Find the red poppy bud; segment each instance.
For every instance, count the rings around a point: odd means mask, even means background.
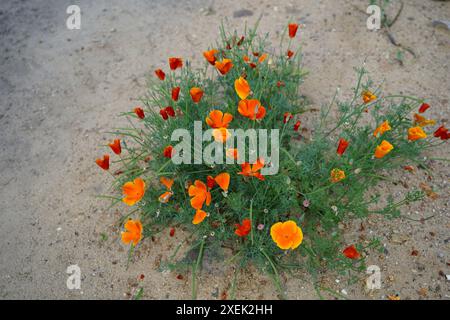
[[[168,119],[168,115],[165,109],[161,109],[159,112],[163,119],[166,120]]]
[[[298,131],[301,124],[301,122],[299,119],[294,125],[294,131]]]
[[[164,109],[168,116],[169,115],[171,117],[175,117],[175,112],[173,108],[174,107],[169,106]]]
[[[173,237],[175,233],[175,228],[171,228],[170,231],[169,235],[171,236],[169,237]]]
[[[157,69],[156,71],[155,69],[155,73],[158,78],[162,81],[165,79],[165,74],[161,69]]]
[[[426,103],[423,103],[419,108],[419,113],[423,113],[424,112],[429,108],[430,108],[430,105]]]
[[[174,87],[172,90],[172,98],[174,101],[178,101],[180,91],[180,87]]]
[[[144,119],[145,117],[145,115],[143,109],[139,107],[136,107],[134,110],[135,114],[141,119]]]
[[[342,138],[340,138],[339,143],[337,150],[337,154],[342,155],[345,151],[349,144],[349,142]]]

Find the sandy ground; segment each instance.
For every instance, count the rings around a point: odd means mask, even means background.
[[[386,93],[403,93],[427,97],[433,107],[430,113],[437,121],[449,125],[450,64],[450,32],[432,27],[432,18],[450,19],[450,3],[427,0],[409,0],[392,31],[398,41],[414,50],[417,58],[405,52],[403,66],[395,60],[397,49],[382,32],[369,32],[366,28],[365,1],[304,0],[279,2],[265,0],[189,1],[160,0],[156,1],[78,1],[82,11],[81,30],[68,30],[65,25],[67,1],[46,0],[28,1],[11,0],[0,3],[0,244],[0,297],[4,299],[18,298],[63,299],[129,299],[140,286],[146,299],[190,298],[190,278],[187,273],[181,281],[172,272],[159,272],[158,266],[184,237],[180,231],[171,239],[165,232],[153,242],[147,240],[138,250],[135,262],[126,270],[127,251],[119,241],[117,220],[124,213],[108,207],[107,202],[96,199],[96,195],[108,192],[109,177],[98,170],[93,160],[102,152],[101,145],[111,138],[105,132],[120,123],[116,115],[133,107],[145,89],[145,76],[157,66],[165,65],[168,56],[181,56],[200,64],[202,51],[215,40],[221,19],[227,17],[232,28],[243,29],[245,20],[252,24],[262,13],[261,32],[270,31],[274,40],[290,17],[306,25],[300,32],[305,67],[311,72],[301,90],[317,106],[326,104],[339,85],[342,99],[347,97],[356,77],[352,68],[362,65],[364,58],[374,80],[381,82]],[[430,179],[422,169],[414,173],[396,172],[391,178],[397,183],[387,183],[377,188],[384,195],[391,193],[398,197],[425,181],[441,195],[437,200],[428,199],[401,209],[404,215],[414,219],[433,217],[422,222],[401,218],[390,222],[374,217],[366,222],[362,232],[358,223],[346,227],[349,240],[378,235],[385,246],[384,254],[370,254],[369,263],[379,265],[382,271],[382,289],[365,292],[363,281],[350,286],[331,273],[323,274],[323,283],[338,292],[344,289],[350,299],[383,299],[389,294],[399,294],[402,299],[450,299],[450,285],[444,275],[450,273],[449,163],[429,160],[433,175]],[[204,266],[199,289],[199,298],[215,299],[229,289],[232,267],[218,263],[208,263]],[[253,270],[239,276],[237,297],[258,299],[277,298],[272,282]],[[318,299],[309,278],[305,277],[286,277],[287,294],[290,299]],[[66,268],[75,263],[82,269],[81,290],[68,290]],[[449,158],[448,144],[428,156]],[[235,11],[249,9],[252,15],[241,17]],[[137,280],[142,273],[144,280]]]

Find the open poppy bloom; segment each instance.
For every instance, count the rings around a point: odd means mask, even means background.
[[[172,195],[173,195],[173,193],[171,189],[174,182],[174,178],[170,179],[166,177],[161,177],[160,180],[161,183],[166,187],[167,191],[165,192],[158,198],[161,203],[167,203]]]
[[[367,90],[366,90],[362,92],[362,98],[365,104],[369,103],[377,99],[377,96],[372,93],[371,91]]]
[[[126,205],[132,206],[136,203],[141,200],[144,195],[145,191],[145,183],[141,178],[137,178],[132,182],[127,182],[123,185],[122,189],[125,196],[122,200]]]
[[[382,158],[394,149],[393,145],[388,142],[389,141],[383,140],[380,145],[377,146],[375,150],[375,155],[374,153],[375,158]]]
[[[289,36],[290,38],[294,38],[296,35],[296,33],[298,29],[298,24],[294,23],[290,23],[288,26],[289,32]]]
[[[419,108],[418,112],[420,113],[424,113],[429,107],[430,109],[430,105],[426,103],[423,103]]]
[[[157,69],[156,71],[155,69],[155,73],[158,78],[162,81],[165,79],[165,74],[161,69]]]
[[[122,154],[121,153],[121,143],[120,139],[116,139],[111,143],[110,142],[109,146],[114,153],[118,155]]]
[[[248,118],[252,120],[261,119],[265,117],[266,111],[265,107],[262,106],[259,100],[255,99],[252,99],[248,100],[241,100],[238,105],[238,112],[243,116]]]
[[[301,124],[301,122],[299,119],[294,125],[294,131],[298,131]]]
[[[246,99],[250,94],[251,92],[250,86],[246,80],[242,77],[239,77],[239,78],[235,80],[235,90],[237,94],[240,98],[242,100]]]
[[[347,148],[349,144],[350,143],[346,140],[342,138],[340,138],[337,150],[337,154],[342,156]]]
[[[280,249],[285,250],[291,249],[293,250],[297,248],[302,242],[303,238],[303,233],[300,227],[296,223],[295,221],[290,220],[285,222],[278,222],[271,226],[270,232],[272,239],[277,245]]]
[[[193,219],[192,223],[195,224],[195,225],[200,223],[206,218],[207,214],[206,212],[200,209],[198,209],[195,214]]]
[[[173,88],[172,89],[171,94],[173,101],[178,101],[180,91],[180,87],[175,87]]]
[[[249,177],[255,177],[262,181],[265,180],[264,176],[259,172],[264,166],[264,160],[260,157],[253,165],[249,165],[251,164],[247,162],[241,164],[241,170],[243,170],[237,174],[243,175]]]
[[[330,174],[331,180],[334,183],[338,182],[344,179],[345,179],[346,176],[344,171],[336,168],[332,169],[332,170]]]
[[[250,219],[247,218],[242,221],[242,224],[235,224],[236,227],[235,234],[239,236],[240,237],[244,237],[248,235],[250,233],[251,229],[251,223]]]
[[[292,50],[287,50],[286,55],[287,59],[291,59],[293,57],[294,53]]]
[[[206,185],[201,181],[199,180],[195,180],[194,184],[189,187],[188,192],[189,196],[192,197],[190,201],[191,205],[193,208],[198,210],[202,208],[204,203],[206,202],[206,205],[209,206],[211,202],[211,194],[208,190]]]
[[[221,61],[217,61],[215,62],[215,66],[219,72],[223,75],[227,74],[231,69],[233,66],[233,64],[231,60],[229,59],[224,59]]]
[[[205,58],[211,65],[215,65],[216,59],[215,54],[216,54],[219,52],[215,49],[214,49],[207,51],[203,52],[203,54]]]
[[[440,138],[442,140],[446,140],[450,138],[450,132],[449,134],[448,129],[443,126],[441,126],[433,133],[434,137]]]
[[[233,117],[230,113],[224,113],[219,110],[212,110],[206,118],[206,122],[210,127],[214,129],[213,131],[213,135],[216,141],[224,142],[231,136],[227,129],[230,122],[232,121]]]
[[[204,93],[203,90],[197,87],[194,87],[190,89],[190,93],[192,100],[196,103],[198,103],[201,99]]]
[[[408,140],[413,141],[414,141],[428,137],[427,136],[426,134],[420,126],[416,126],[418,127],[413,127],[408,129]]]
[[[238,159],[238,150],[235,148],[231,148],[226,150],[226,156],[231,159]]]
[[[176,70],[178,68],[182,68],[183,64],[182,59],[177,57],[170,57],[169,60],[169,65],[171,70]]]
[[[226,192],[228,191],[228,189],[230,181],[230,174],[226,173],[221,173],[215,177],[214,180],[221,189]]]
[[[100,160],[100,158],[95,160],[98,166],[104,170],[108,170],[110,165],[109,160],[110,162],[110,158],[108,154],[105,154]]]
[[[343,250],[343,253],[347,258],[352,259],[359,259],[360,257],[360,253],[359,253],[354,245],[350,245],[352,246],[349,246]]]
[[[121,238],[123,243],[128,245],[132,242],[133,245],[136,246],[142,238],[142,234],[143,228],[141,222],[138,220],[134,220],[130,219],[125,223],[124,227],[126,231],[121,232]]]
[[[414,114],[414,123],[421,127],[424,127],[429,125],[433,125],[437,122],[436,121],[431,119],[427,119],[424,117],[418,114]]]
[[[388,121],[386,119],[380,126],[375,129],[373,133],[374,137],[378,137],[382,135],[387,131],[391,130],[391,128]]]
[[[139,107],[136,107],[134,110],[135,114],[139,117],[137,118],[144,119],[145,117],[145,115],[143,109]]]
[[[163,156],[167,158],[172,158],[173,153],[174,151],[172,146],[170,145],[166,147],[165,148],[163,151]]]

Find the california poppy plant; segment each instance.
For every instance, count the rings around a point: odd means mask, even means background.
[[[211,50],[203,52],[203,55],[208,62],[209,63],[212,65],[215,65],[216,60],[216,56],[215,56],[218,52],[218,50],[214,49]]]
[[[197,87],[194,87],[190,89],[190,94],[193,101],[193,102],[197,103],[201,100],[204,93],[203,90]]]
[[[338,182],[346,178],[345,172],[343,170],[336,168],[335,168],[331,170],[330,176],[330,180],[334,183]]]
[[[360,253],[359,253],[354,245],[351,245],[347,247],[343,250],[343,254],[348,258],[351,259],[359,259],[360,257]]]
[[[392,129],[390,126],[388,121],[386,120],[379,126],[375,129],[373,133],[374,137],[379,137],[385,133],[386,132]]]
[[[362,92],[362,98],[364,103],[367,104],[377,99],[377,96],[372,93],[371,91],[367,90],[366,90]]]
[[[156,71],[155,69],[155,73],[158,78],[162,81],[165,80],[165,74],[161,69],[157,69]]]
[[[423,129],[419,126],[415,127],[413,127],[408,129],[408,140],[413,141],[426,138],[427,136]]]
[[[169,65],[171,70],[175,70],[179,68],[182,68],[183,64],[182,59],[178,57],[170,57],[169,60]]]
[[[120,155],[122,151],[121,147],[121,143],[120,139],[115,139],[112,143],[108,144],[111,149],[115,154]]]
[[[102,157],[104,158],[99,158],[95,160],[98,166],[104,170],[109,170],[110,164],[110,158],[108,154],[106,154]]]
[[[125,223],[124,227],[126,231],[121,232],[121,238],[123,243],[127,245],[131,243],[135,246],[137,245],[142,238],[142,234],[143,228],[142,223],[138,220],[134,220],[130,219]]]
[[[376,157],[374,158],[382,158],[385,156],[394,149],[393,145],[387,141],[385,140],[384,140],[376,147],[374,156]]]
[[[266,111],[265,107],[262,106],[259,100],[253,99],[249,99],[251,100],[241,100],[238,105],[238,112],[243,116],[252,120],[259,120],[265,117]]]
[[[215,64],[216,69],[223,75],[227,74],[231,69],[233,66],[233,64],[231,60],[229,59],[224,59],[221,61],[216,61]]]
[[[280,249],[285,250],[291,249],[293,250],[297,248],[301,244],[303,240],[303,233],[300,227],[296,223],[295,221],[290,220],[285,222],[278,222],[271,226],[270,232],[272,239]]]
[[[179,99],[180,87],[175,87],[173,88],[172,89],[171,94],[172,100],[176,102]]]
[[[235,224],[236,227],[235,234],[240,237],[244,237],[248,235],[250,233],[251,229],[251,220],[247,218],[242,221],[242,224]]]
[[[346,150],[349,145],[349,142],[346,140],[340,137],[338,147],[336,153],[337,151],[337,154],[342,156]]]
[[[137,106],[134,110],[134,112],[137,116],[138,118],[143,119],[145,118],[145,114],[142,108],[138,107]]]
[[[127,182],[123,185],[122,189],[123,193],[125,196],[122,200],[126,205],[132,206],[141,200],[144,195],[145,191],[145,183],[141,178],[137,178],[133,181]]]
[[[235,80],[235,90],[237,94],[240,98],[242,100],[246,99],[250,94],[251,92],[250,86],[248,82],[243,77],[239,77],[239,78]]]
[[[255,163],[251,165],[250,163],[246,162],[242,164],[241,165],[241,169],[242,171],[238,173],[238,174],[249,177],[255,177],[262,181],[265,180],[264,176],[259,172],[264,166],[264,160],[260,157]]]
[[[298,28],[298,24],[294,23],[290,23],[288,26],[289,32],[289,36],[290,38],[294,38],[296,35]]]
[[[208,206],[209,206],[211,202],[211,194],[208,190],[206,185],[201,181],[199,180],[195,180],[194,184],[189,187],[188,192],[188,193],[191,198],[190,203],[192,207],[193,208],[198,210],[202,208],[204,203]]]
[[[441,126],[433,133],[434,137],[440,138],[442,140],[446,140],[450,138],[450,133],[449,133],[447,128],[443,126]]]

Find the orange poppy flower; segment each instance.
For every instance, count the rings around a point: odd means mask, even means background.
[[[298,24],[294,23],[290,23],[288,26],[289,30],[289,36],[290,38],[294,38],[298,29]]]
[[[430,105],[426,103],[423,103],[419,108],[418,112],[420,113],[424,113],[429,107],[430,109]]]
[[[247,63],[251,60],[250,59],[247,55],[244,55],[243,58],[244,62],[248,62]]]
[[[224,59],[221,61],[217,61],[215,62],[215,66],[219,72],[223,75],[227,74],[231,69],[233,66],[233,64],[231,60],[229,59]]]
[[[200,223],[206,218],[207,214],[206,212],[200,209],[198,209],[195,214],[193,219],[192,223],[195,224],[195,225]]]
[[[235,89],[238,96],[243,100],[247,98],[250,95],[251,91],[250,87],[248,83],[243,77],[239,77],[239,78],[235,80]]]
[[[214,180],[217,184],[222,190],[227,192],[228,190],[229,185],[230,181],[230,174],[226,173],[221,173],[215,177]]]
[[[142,238],[142,234],[143,228],[141,222],[138,220],[134,220],[130,219],[125,223],[124,227],[126,231],[121,232],[121,238],[123,243],[128,245],[132,242],[134,246],[136,246]]]
[[[192,196],[190,203],[193,208],[198,210],[202,208],[204,203],[206,202],[206,205],[209,206],[211,202],[211,195],[207,188],[207,187],[203,182],[199,180],[195,180],[194,185],[189,186],[188,193],[191,198]]]
[[[122,200],[126,205],[132,206],[136,203],[141,200],[144,195],[145,191],[145,183],[141,178],[137,178],[132,182],[127,182],[123,185],[122,189],[125,196]]]
[[[354,245],[350,245],[352,246],[349,246],[343,250],[343,253],[347,258],[352,259],[359,259],[360,257],[360,253],[359,253]]]
[[[277,245],[281,249],[285,250],[290,249],[294,250],[302,243],[303,237],[303,233],[300,227],[297,225],[295,221],[290,220],[285,222],[278,222],[271,226],[270,232],[272,239]]]
[[[367,90],[366,90],[362,92],[362,98],[365,104],[369,103],[377,99],[377,96],[372,93],[371,91]]]
[[[251,229],[251,223],[250,219],[247,218],[242,221],[242,224],[235,224],[236,227],[235,234],[240,237],[244,237],[248,235],[250,233]]]
[[[178,57],[170,57],[169,60],[169,65],[171,70],[176,70],[178,68],[182,68],[183,64],[182,59]]]
[[[343,154],[346,150],[349,144],[350,143],[346,140],[342,138],[340,138],[337,150],[337,154],[342,156]]]
[[[219,53],[218,52],[217,50],[213,49],[208,51],[203,52],[203,54],[205,58],[211,65],[215,65],[216,59],[215,54]]]
[[[336,168],[333,168],[330,174],[330,178],[333,183],[339,182],[340,181],[344,179],[345,179],[346,176],[344,171]]]
[[[120,139],[115,139],[112,143],[108,144],[109,146],[115,154],[120,155],[121,153],[121,148]]]
[[[247,162],[241,164],[241,169],[242,171],[238,173],[238,174],[250,177],[255,177],[262,181],[265,180],[264,176],[258,171],[264,167],[264,159],[260,158],[252,165],[251,165]]]
[[[450,138],[450,133],[449,133],[447,128],[443,126],[441,126],[433,133],[434,137],[439,138],[442,140],[446,140]]]
[[[155,69],[155,73],[158,78],[162,81],[165,79],[165,74],[161,69],[157,69],[156,71]]]
[[[159,201],[162,203],[167,203],[170,199],[170,198],[173,194],[172,190],[171,189],[174,182],[174,178],[170,179],[165,177],[161,177],[160,180],[160,181],[166,188],[168,190],[161,195],[160,194]]]
[[[437,122],[436,121],[431,119],[427,119],[424,117],[418,114],[414,114],[414,123],[421,127],[430,126],[428,125],[433,125]]]
[[[227,128],[229,124],[233,119],[233,116],[229,113],[225,113],[225,115],[222,111],[218,110],[214,110],[209,113],[208,117],[206,117],[206,123],[212,128]]]
[[[172,158],[174,151],[172,146],[170,145],[166,147],[165,148],[163,151],[163,156],[167,158]]]
[[[377,158],[382,158],[392,150],[394,149],[393,145],[388,142],[389,141],[383,140],[380,145],[377,146],[375,152],[374,156]]]
[[[136,107],[134,110],[135,114],[139,117],[137,118],[144,119],[145,117],[145,115],[143,109],[139,107]]]
[[[226,156],[232,159],[238,159],[238,150],[235,148],[231,148],[226,150]]]
[[[204,93],[203,90],[197,87],[194,87],[190,89],[190,93],[192,100],[196,103],[198,103],[201,99]]]
[[[103,169],[104,170],[108,170],[110,165],[109,161],[110,159],[110,158],[108,154],[105,154],[102,159],[96,159],[95,161],[99,167]]]
[[[248,118],[252,120],[261,119],[265,117],[266,111],[265,107],[262,106],[259,100],[255,99],[252,99],[248,100],[241,100],[238,105],[238,112],[243,116]]]
[[[408,140],[413,141],[414,141],[428,137],[427,136],[426,134],[420,126],[416,126],[418,127],[413,127],[408,129]]]
[[[180,91],[180,87],[175,87],[173,88],[172,89],[171,95],[173,100],[174,101],[178,101]]]
[[[286,57],[289,59],[293,57],[294,53],[293,51],[289,50],[288,50],[286,54]]]
[[[391,130],[391,128],[388,121],[386,120],[379,126],[375,129],[373,133],[374,137],[378,137],[382,135],[387,131]]]
[[[258,58],[258,62],[261,63],[265,61],[268,55],[265,53]]]

